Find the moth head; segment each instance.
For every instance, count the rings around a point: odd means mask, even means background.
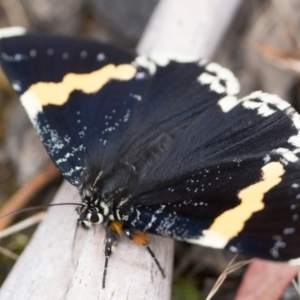
[[[76,210],[79,215],[79,217],[77,221],[80,226],[85,229],[88,229],[95,225],[102,224],[104,220],[104,217],[103,212],[100,211],[96,208],[91,208],[84,204]]]
[[[82,228],[86,229],[90,228],[95,225],[102,224],[104,221],[105,216],[105,212],[103,208],[99,205],[99,199],[95,190],[91,187],[88,188],[83,188],[85,189],[81,190],[82,202],[83,202],[81,206],[77,209],[77,213],[79,214],[78,223]]]

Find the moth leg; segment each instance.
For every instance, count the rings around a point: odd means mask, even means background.
[[[103,274],[102,286],[103,290],[105,288],[106,274],[107,274],[108,262],[110,256],[115,249],[117,245],[119,238],[120,232],[118,232],[111,224],[111,226],[107,228],[106,233],[105,255],[105,262]]]
[[[138,244],[145,246],[147,250],[153,259],[154,261],[161,273],[164,278],[166,277],[165,272],[161,266],[154,253],[150,247],[149,244],[149,239],[147,234],[142,232],[138,232],[132,228],[128,227],[129,228],[125,227],[124,230],[125,235],[131,240],[135,243]]]

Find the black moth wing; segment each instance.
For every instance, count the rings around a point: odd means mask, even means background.
[[[40,136],[49,154],[66,179],[76,186],[80,185],[87,159],[108,161],[111,156],[115,153],[121,143],[130,122],[130,117],[140,104],[139,95],[143,94],[149,79],[148,71],[140,67],[133,67],[134,54],[117,48],[92,41],[68,37],[36,34],[26,34],[0,39],[0,50],[1,64],[13,87],[21,96],[21,100]],[[92,90],[84,91],[86,84],[92,84]],[[95,158],[93,154],[97,151],[99,155]],[[103,77],[106,81],[101,84]],[[62,94],[65,99],[60,99]]]
[[[134,163],[139,169],[146,167],[141,157],[150,154],[154,146],[160,143],[163,150],[189,123],[191,117],[210,106],[215,104],[217,100],[227,93],[227,78],[220,78],[221,93],[211,93],[209,88],[201,84],[198,77],[205,71],[205,64],[197,62],[181,63],[170,62],[166,57],[150,58],[135,55],[111,46],[92,41],[60,36],[33,34],[26,34],[0,39],[0,54],[1,64],[16,91],[21,95],[21,99],[49,154],[67,180],[77,186],[81,186],[83,175],[88,174],[88,180],[92,181],[96,179],[100,171],[113,169],[117,163],[124,164]],[[124,74],[112,74],[103,84],[91,91],[85,91],[82,82],[88,84],[96,80],[90,76],[96,72],[101,71],[110,65],[117,66],[126,65],[129,69],[128,79]],[[218,67],[209,71],[213,74],[224,68]],[[103,81],[103,74],[99,74],[96,81]],[[146,176],[146,171],[138,170]],[[61,101],[61,95],[66,96]],[[152,169],[152,164],[146,164]]]
[[[182,115],[173,118],[167,114],[173,125],[169,124],[169,130],[160,130],[164,135],[169,134],[172,141],[165,147],[158,142],[152,153],[161,153],[153,167],[148,169],[147,176],[142,176],[131,197],[126,201],[121,202],[117,210],[120,218],[141,231],[153,233],[185,241],[218,248],[226,248],[232,251],[268,259],[296,262],[300,252],[300,245],[296,236],[300,231],[299,217],[300,209],[300,169],[299,152],[300,140],[299,136],[300,122],[299,116],[287,103],[276,96],[257,92],[240,100],[231,95],[221,95],[213,85],[214,81],[212,78],[209,83],[202,83],[201,88],[211,96],[204,109],[197,110],[197,106],[191,106],[185,113],[189,115],[188,122],[181,126]],[[202,93],[194,96],[201,99]],[[171,68],[172,63],[165,68]],[[208,64],[205,69],[211,69]],[[185,100],[190,103],[190,97]]]

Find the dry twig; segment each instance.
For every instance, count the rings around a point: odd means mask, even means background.
[[[34,176],[21,188],[10,198],[2,208],[0,212],[0,216],[2,216],[16,210],[23,208],[30,200],[30,199],[56,178],[58,178],[59,174],[60,174],[56,168],[53,163],[49,163],[48,165]],[[0,231],[7,227],[7,225],[11,223],[15,216],[16,215],[11,215],[4,218],[0,220]]]

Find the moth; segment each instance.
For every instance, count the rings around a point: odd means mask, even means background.
[[[66,179],[78,189],[83,202],[78,210],[78,224],[85,229],[101,224],[106,232],[105,256],[107,267],[108,260],[122,233],[135,242],[146,246],[150,254],[155,257],[148,245],[148,233],[164,236],[187,242],[276,261],[286,261],[292,264],[299,264],[300,246],[298,235],[300,231],[299,215],[300,211],[300,117],[288,103],[277,96],[257,91],[242,99],[238,99],[239,83],[231,71],[215,63],[202,60],[194,61],[184,57],[154,54],[145,56],[94,41],[69,37],[28,33],[19,28],[0,30],[0,58],[3,69],[11,82],[51,158]],[[155,261],[163,274],[162,267]]]

